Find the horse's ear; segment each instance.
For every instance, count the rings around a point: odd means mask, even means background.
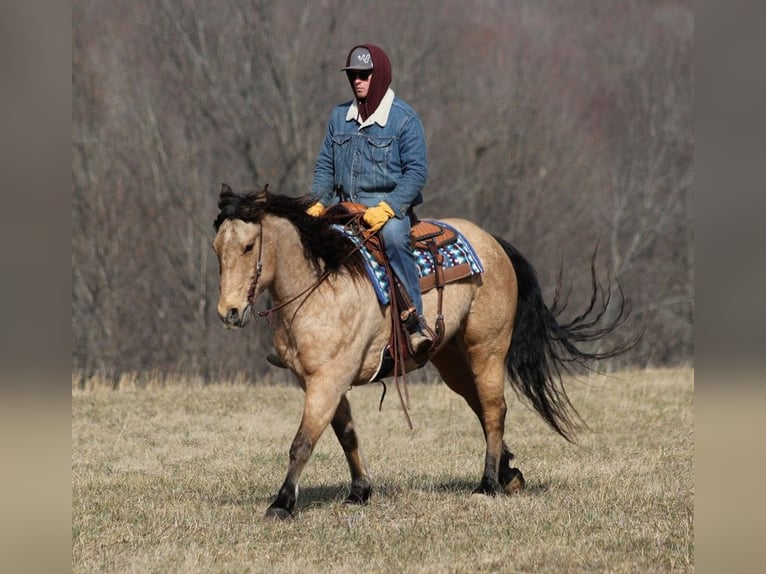
[[[256,196],[255,201],[259,203],[264,202],[266,202],[269,194],[268,190],[269,184],[267,184],[269,183],[265,184],[263,188]]]
[[[226,194],[233,193],[233,192],[229,185],[223,182],[221,188],[220,193],[221,195]]]

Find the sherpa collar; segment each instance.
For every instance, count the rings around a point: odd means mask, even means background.
[[[376,123],[382,127],[386,126],[395,95],[392,89],[388,88],[385,94],[375,112],[364,121],[360,121],[359,109],[356,100],[352,100],[346,115],[346,121],[356,121],[360,123],[360,129]]]

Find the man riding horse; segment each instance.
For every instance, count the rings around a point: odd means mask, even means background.
[[[422,354],[434,341],[425,322],[416,260],[410,244],[410,232],[414,217],[413,206],[422,203],[421,191],[427,180],[427,155],[423,126],[416,112],[406,103],[395,95],[390,86],[392,76],[390,60],[382,49],[372,44],[362,44],[351,49],[341,71],[345,71],[354,93],[354,99],[335,107],[332,111],[324,139],[316,161],[311,192],[315,202],[307,212],[316,217],[332,204],[341,201],[355,202],[367,207],[362,220],[373,232],[379,229],[391,267],[407,293],[412,306],[403,315],[415,313],[417,320],[407,322],[412,326],[409,333],[410,347],[414,354]]]

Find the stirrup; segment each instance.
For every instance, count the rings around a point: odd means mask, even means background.
[[[418,356],[426,354],[431,348],[434,342],[433,338],[424,330],[419,329],[412,332],[408,333],[409,345],[410,351],[413,356]]]
[[[429,352],[435,341],[433,332],[428,326],[424,317],[415,312],[414,307],[405,311],[410,316],[401,318],[407,320],[408,344],[410,352],[413,357],[423,356]]]

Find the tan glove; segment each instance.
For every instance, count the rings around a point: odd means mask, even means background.
[[[312,216],[317,217],[322,214],[325,208],[320,202],[316,202],[316,203],[309,207],[306,211],[307,214]]]
[[[395,215],[393,209],[385,202],[381,201],[377,206],[369,208],[364,212],[363,219],[372,232],[378,231],[389,219]]]

